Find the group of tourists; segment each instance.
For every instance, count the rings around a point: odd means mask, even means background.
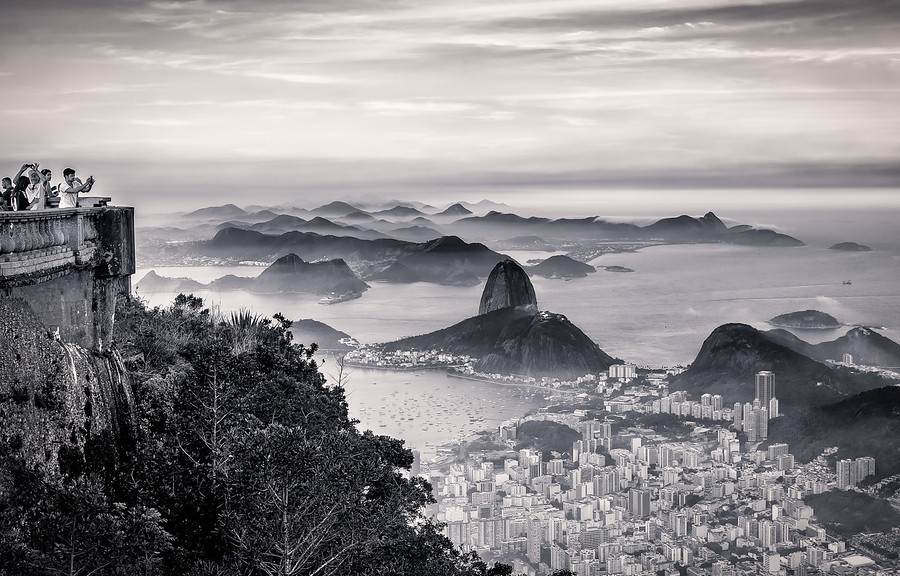
[[[39,169],[39,163],[27,163],[22,166],[14,178],[2,177],[2,204],[0,208],[4,211],[42,210],[46,208],[77,208],[79,193],[89,193],[95,181],[93,176],[89,176],[85,182],[76,177],[74,168],[65,168],[63,172],[64,182],[57,185],[51,185],[52,173],[50,169]]]

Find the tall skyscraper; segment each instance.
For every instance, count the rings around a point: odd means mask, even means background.
[[[761,371],[756,374],[755,383],[756,394],[755,398],[759,399],[761,406],[768,408],[769,402],[774,395],[775,397],[774,382],[774,373],[770,371]]]
[[[650,516],[650,491],[642,489],[632,489],[629,493],[628,507],[631,514],[637,517],[644,518]]]

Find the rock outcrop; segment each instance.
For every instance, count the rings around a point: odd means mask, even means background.
[[[537,301],[533,286],[528,276],[521,266],[511,259],[507,259],[497,263],[488,277],[481,299],[479,310],[479,315],[506,308],[525,307],[531,307],[533,311],[537,311]]]

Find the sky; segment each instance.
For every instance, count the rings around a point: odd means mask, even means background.
[[[313,206],[337,199],[402,199],[438,204],[485,198],[539,209],[618,214],[744,208],[899,209],[900,201],[900,0],[632,0],[338,0],[128,1],[34,0],[3,4],[4,33],[0,37],[0,156],[4,175],[13,175],[22,162],[39,162],[60,176],[65,165],[98,179],[95,192],[144,210],[184,210],[227,203]]]

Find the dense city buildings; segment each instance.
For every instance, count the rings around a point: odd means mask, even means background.
[[[762,373],[755,382],[762,397],[726,408],[722,396],[706,394],[693,400],[683,392],[669,393],[665,386],[646,386],[642,381],[604,397],[606,409],[598,416],[584,410],[544,411],[504,423],[492,437],[497,449],[476,451],[422,473],[433,483],[438,502],[429,511],[446,526],[445,533],[457,546],[512,565],[515,573],[538,576],[565,569],[579,576],[633,575],[696,576],[804,576],[833,573],[842,576],[886,576],[899,566],[826,530],[803,498],[836,489],[855,490],[855,484],[875,471],[873,457],[829,463],[836,450],[831,448],[810,463],[798,464],[787,443],[764,444],[774,393],[774,373]],[[571,452],[556,452],[517,445],[526,426],[536,423],[571,432]],[[687,425],[687,433],[676,434],[630,424],[637,415],[672,414]]]

